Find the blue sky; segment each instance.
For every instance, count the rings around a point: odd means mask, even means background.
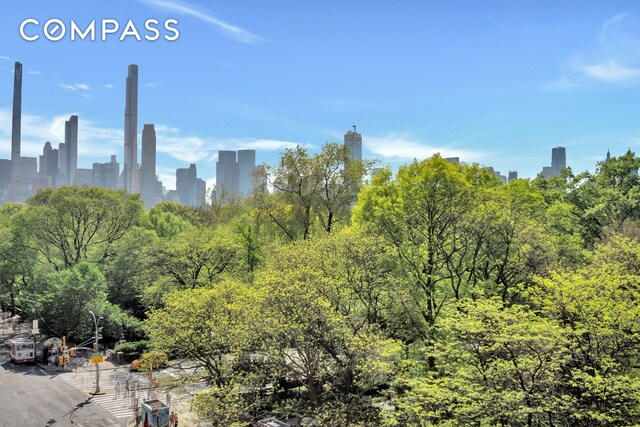
[[[257,161],[274,164],[283,148],[299,143],[315,150],[326,141],[339,141],[355,121],[363,136],[363,155],[395,168],[415,157],[422,159],[436,152],[487,165],[504,173],[516,169],[522,177],[533,177],[550,161],[552,146],[566,146],[568,163],[576,171],[591,169],[609,148],[613,156],[640,145],[640,4],[629,1],[557,1],[516,2],[510,1],[338,1],[252,0],[181,2],[174,0],[50,1],[18,1],[1,7],[0,30],[0,157],[9,158],[13,61],[24,63],[23,108],[23,155],[39,155],[46,139],[56,144],[63,140],[64,122],[72,112],[80,116],[79,167],[87,167],[116,153],[122,165],[125,80],[128,63],[140,66],[139,123],[155,123],[158,131],[158,172],[168,188],[174,187],[174,169],[196,162],[199,176],[213,182],[218,149],[257,148]],[[178,20],[178,41],[118,41],[118,33],[103,41],[48,41],[42,37],[34,42],[23,41],[17,28],[26,17],[40,20],[39,35],[46,20],[59,17],[69,28],[71,18],[83,28],[93,19],[117,18],[123,27],[131,18],[144,37],[144,21],[150,18]]]

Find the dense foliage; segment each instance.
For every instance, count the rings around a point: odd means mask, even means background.
[[[32,306],[46,333],[84,339],[93,333],[88,309],[104,317],[103,334],[106,340],[148,340],[147,363],[162,364],[165,358],[188,359],[200,366],[209,389],[197,396],[193,407],[214,426],[245,426],[262,417],[306,417],[319,426],[630,426],[640,424],[640,160],[631,152],[598,164],[595,173],[574,174],[566,168],[559,177],[501,183],[493,174],[477,165],[453,164],[437,156],[401,167],[395,176],[385,168],[370,176],[370,164],[350,161],[343,146],[328,144],[314,156],[301,147],[285,152],[276,168],[266,169],[253,196],[237,200],[213,192],[214,204],[200,210],[164,202],[145,213],[138,197],[102,189],[70,187],[40,192],[24,205],[10,204],[0,207],[0,303],[31,316]]]

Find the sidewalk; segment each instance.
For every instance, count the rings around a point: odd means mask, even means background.
[[[36,363],[39,367],[49,372],[76,372],[76,369],[73,368],[73,363],[74,359],[72,358],[70,363],[63,368],[52,366],[42,362],[39,359]],[[106,359],[104,362],[100,363],[100,371],[110,370],[114,370],[122,367],[127,365],[116,365]],[[94,364],[89,363],[82,365],[77,366],[77,373],[90,372],[95,372],[96,368]]]

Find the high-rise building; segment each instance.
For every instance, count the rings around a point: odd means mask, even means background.
[[[19,62],[15,62],[14,75],[13,98],[12,127],[11,164],[17,168],[19,159],[21,155],[21,118],[22,96],[22,64]]]
[[[540,174],[544,178],[548,178],[553,177],[559,175],[562,169],[566,167],[566,151],[565,147],[558,146],[552,149],[552,157],[551,166],[544,166]]]
[[[207,203],[206,200],[206,181],[200,178],[196,178],[196,199],[197,207],[199,207],[203,206]]]
[[[556,174],[559,175],[562,169],[566,167],[566,152],[565,147],[558,146],[552,149],[552,158],[551,167]]]
[[[239,183],[239,165],[236,159],[236,152],[234,151],[223,150],[218,152],[218,160],[216,163],[216,187],[228,196],[234,195],[238,195],[240,190]]]
[[[344,144],[348,149],[350,158],[353,160],[360,161],[362,160],[362,135],[356,132],[356,125],[353,125],[353,130],[349,130],[344,136]]]
[[[256,166],[256,154],[255,150],[237,150],[238,176],[238,188],[240,196],[250,196],[253,191],[255,179],[254,178],[254,173]]]
[[[156,136],[155,129],[153,124],[145,124],[143,128],[141,142],[142,148],[141,169],[140,173],[141,177],[141,183],[140,188],[143,201],[146,209],[152,208],[156,203],[156,197],[157,193],[156,184]]]
[[[74,186],[85,186],[89,187],[93,185],[93,170],[85,168],[78,168],[75,173],[73,182],[72,182]]]
[[[181,203],[187,206],[196,207],[201,206],[198,202],[197,185],[197,173],[195,164],[191,164],[189,168],[180,168],[176,169],[176,189]]]
[[[508,182],[510,183],[518,179],[518,172],[516,171],[509,171],[508,178]]]
[[[8,190],[11,179],[11,160],[7,159],[0,159],[0,197],[5,196],[6,190]]]
[[[43,150],[43,154],[39,160],[39,175],[46,183],[45,187],[55,187],[57,183],[58,173],[58,164],[59,160],[58,158],[59,152],[57,149],[53,149],[50,142],[46,140]]]
[[[12,163],[12,185],[13,201],[24,201],[34,193],[37,189],[38,178],[37,161],[37,157],[24,157],[22,156],[18,158],[16,163]]]
[[[494,170],[494,168],[492,167],[486,167],[483,169],[486,169],[488,171],[505,184],[507,184],[507,177],[503,175],[498,171]]]
[[[58,181],[56,185],[57,187],[66,185],[70,185],[70,184],[67,178],[67,147],[66,143],[60,143],[58,146]]]
[[[137,131],[138,93],[138,66],[131,63],[128,67],[128,74],[126,80],[125,117],[124,122],[124,151],[123,182],[124,188],[131,193],[139,192],[138,181],[137,154]]]
[[[116,155],[111,155],[111,161],[107,163],[93,163],[92,170],[92,185],[94,186],[117,190],[120,171],[119,168],[119,164],[116,159]]]
[[[65,123],[65,133],[66,155],[66,175],[67,183],[71,184],[74,183],[77,169],[78,138],[78,116],[72,115]]]

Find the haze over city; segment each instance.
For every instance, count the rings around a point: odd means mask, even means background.
[[[64,121],[78,114],[78,168],[109,161],[111,153],[123,161],[123,121],[126,66],[139,64],[138,132],[145,123],[154,123],[157,135],[158,175],[167,188],[175,188],[175,170],[196,162],[199,175],[213,185],[218,150],[256,149],[258,162],[275,163],[282,149],[301,144],[317,150],[326,140],[339,142],[355,122],[363,136],[363,156],[393,167],[440,152],[444,156],[484,164],[504,173],[516,169],[521,177],[533,177],[550,162],[550,150],[557,145],[567,147],[567,164],[577,171],[592,169],[609,148],[614,156],[638,146],[640,132],[634,101],[640,79],[638,8],[634,2],[601,3],[587,10],[577,2],[510,5],[498,2],[473,3],[457,2],[440,5],[357,2],[320,4],[241,2],[195,3],[152,0],[135,2],[115,1],[102,6],[100,13],[84,2],[31,2],[0,16],[0,36],[4,41],[0,53],[0,158],[10,158],[12,74],[15,60],[24,63],[22,111],[22,154],[37,157],[47,139],[54,145],[64,141]],[[93,19],[113,18],[125,23],[129,18],[142,25],[147,18],[179,20],[180,38],[175,41],[139,42],[135,40],[26,42],[19,36],[19,23],[27,17],[77,22],[85,25]]]

